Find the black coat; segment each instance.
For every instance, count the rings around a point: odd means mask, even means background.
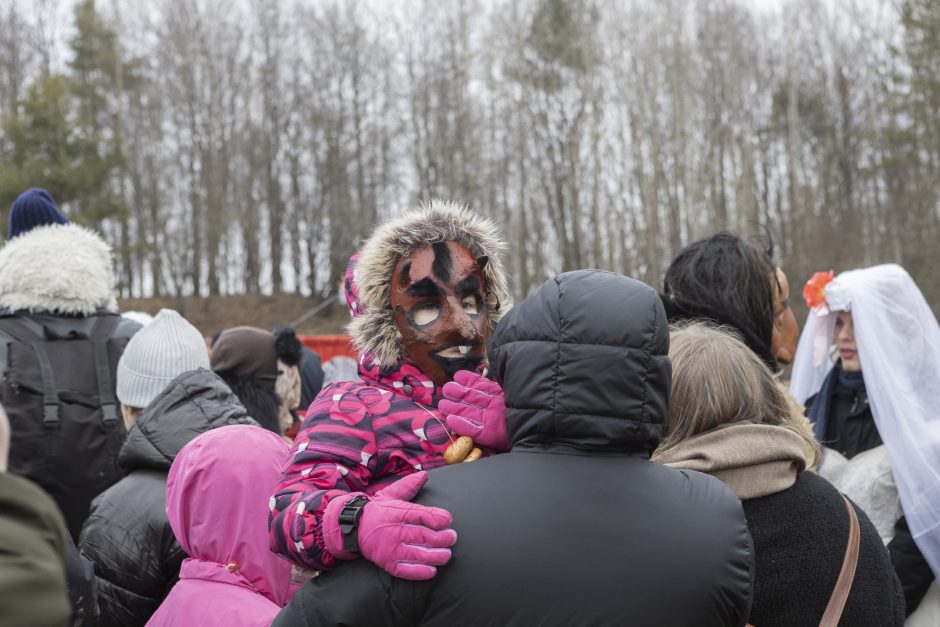
[[[895,523],[893,539],[888,543],[888,549],[895,572],[900,580],[906,604],[906,613],[909,615],[917,609],[934,580],[934,574],[929,564],[914,541],[912,533],[904,515]]]
[[[777,625],[818,625],[834,588],[843,561],[849,530],[849,519],[844,500],[834,486],[813,472],[799,473],[795,485],[778,493],[744,501],[744,509],[755,548],[756,570],[754,599],[749,621],[758,627]],[[860,552],[853,585],[839,624],[844,627],[903,626],[905,605],[900,585],[880,536],[866,515],[856,506],[860,529]]]
[[[828,408],[829,412],[826,423],[825,436],[822,443],[826,446],[839,452],[848,459],[882,444],[882,440],[876,426],[865,389],[854,391],[841,385],[838,381],[837,374],[830,374],[836,378],[832,385]],[[816,394],[809,398],[805,404],[808,415],[812,415],[815,404],[821,400],[820,395]]]
[[[91,627],[98,624],[97,591],[93,564],[81,555],[69,534],[66,538],[65,559],[69,597],[72,609],[70,625],[74,627]]]
[[[65,556],[68,535],[64,519],[53,499],[31,481],[7,472],[0,472],[0,626],[65,627],[69,625],[70,603],[67,587]]]
[[[654,290],[636,281],[602,271],[581,271],[559,275],[509,312],[497,328],[490,346],[491,366],[504,387],[511,453],[432,471],[418,502],[450,510],[458,537],[451,562],[430,582],[418,583],[397,579],[362,559],[343,565],[306,585],[280,614],[274,625],[577,625],[744,626],[749,610],[752,567],[750,541],[740,503],[720,481],[692,471],[677,471],[649,461],[648,452],[657,445],[670,389],[671,367],[667,356],[668,330],[663,309]]]
[[[300,362],[298,366],[301,378],[301,398],[299,408],[306,411],[316,397],[323,386],[324,378],[324,371],[322,367],[320,355],[304,346],[301,356]]]
[[[93,501],[90,515],[81,532],[80,549],[94,564],[98,587],[99,625],[132,626],[145,624],[174,584],[185,555],[177,543],[166,516],[165,499],[167,476],[172,462],[183,447],[202,432],[232,424],[256,424],[223,381],[208,370],[200,369],[180,375],[142,412],[137,423],[132,427],[120,452],[119,463],[128,474]]]

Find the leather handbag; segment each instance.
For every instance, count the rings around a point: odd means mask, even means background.
[[[847,546],[839,575],[833,591],[819,625],[823,627],[837,627],[849,595],[853,582],[858,560],[860,544],[860,530],[857,515],[849,500],[843,495],[849,517],[849,532]],[[755,627],[749,623],[746,627]]]

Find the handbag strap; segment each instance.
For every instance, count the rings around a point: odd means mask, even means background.
[[[820,627],[836,627],[839,622],[851,589],[853,582],[858,560],[860,543],[860,531],[858,519],[854,508],[843,494],[849,516],[849,536],[843,563],[833,592],[820,623]]]
[[[860,530],[857,516],[853,507],[847,498],[843,495],[849,517],[849,535],[844,558],[838,578],[820,623],[820,627],[837,627],[842,614],[853,583],[858,560],[860,544]],[[750,622],[746,627],[754,627]]]

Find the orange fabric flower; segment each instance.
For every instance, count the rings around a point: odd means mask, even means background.
[[[811,309],[825,304],[825,287],[834,279],[834,272],[831,270],[827,272],[816,272],[805,284],[803,290],[803,296],[807,306]]]

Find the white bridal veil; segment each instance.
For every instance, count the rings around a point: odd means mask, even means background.
[[[866,388],[874,419],[885,446],[898,487],[901,503],[914,538],[935,574],[940,574],[940,327],[919,289],[906,271],[898,265],[887,264],[841,273],[825,289],[826,304],[811,311],[799,342],[791,382],[791,394],[801,403],[820,389],[826,375],[833,365],[827,357],[834,333],[835,311],[852,312],[854,333]]]

